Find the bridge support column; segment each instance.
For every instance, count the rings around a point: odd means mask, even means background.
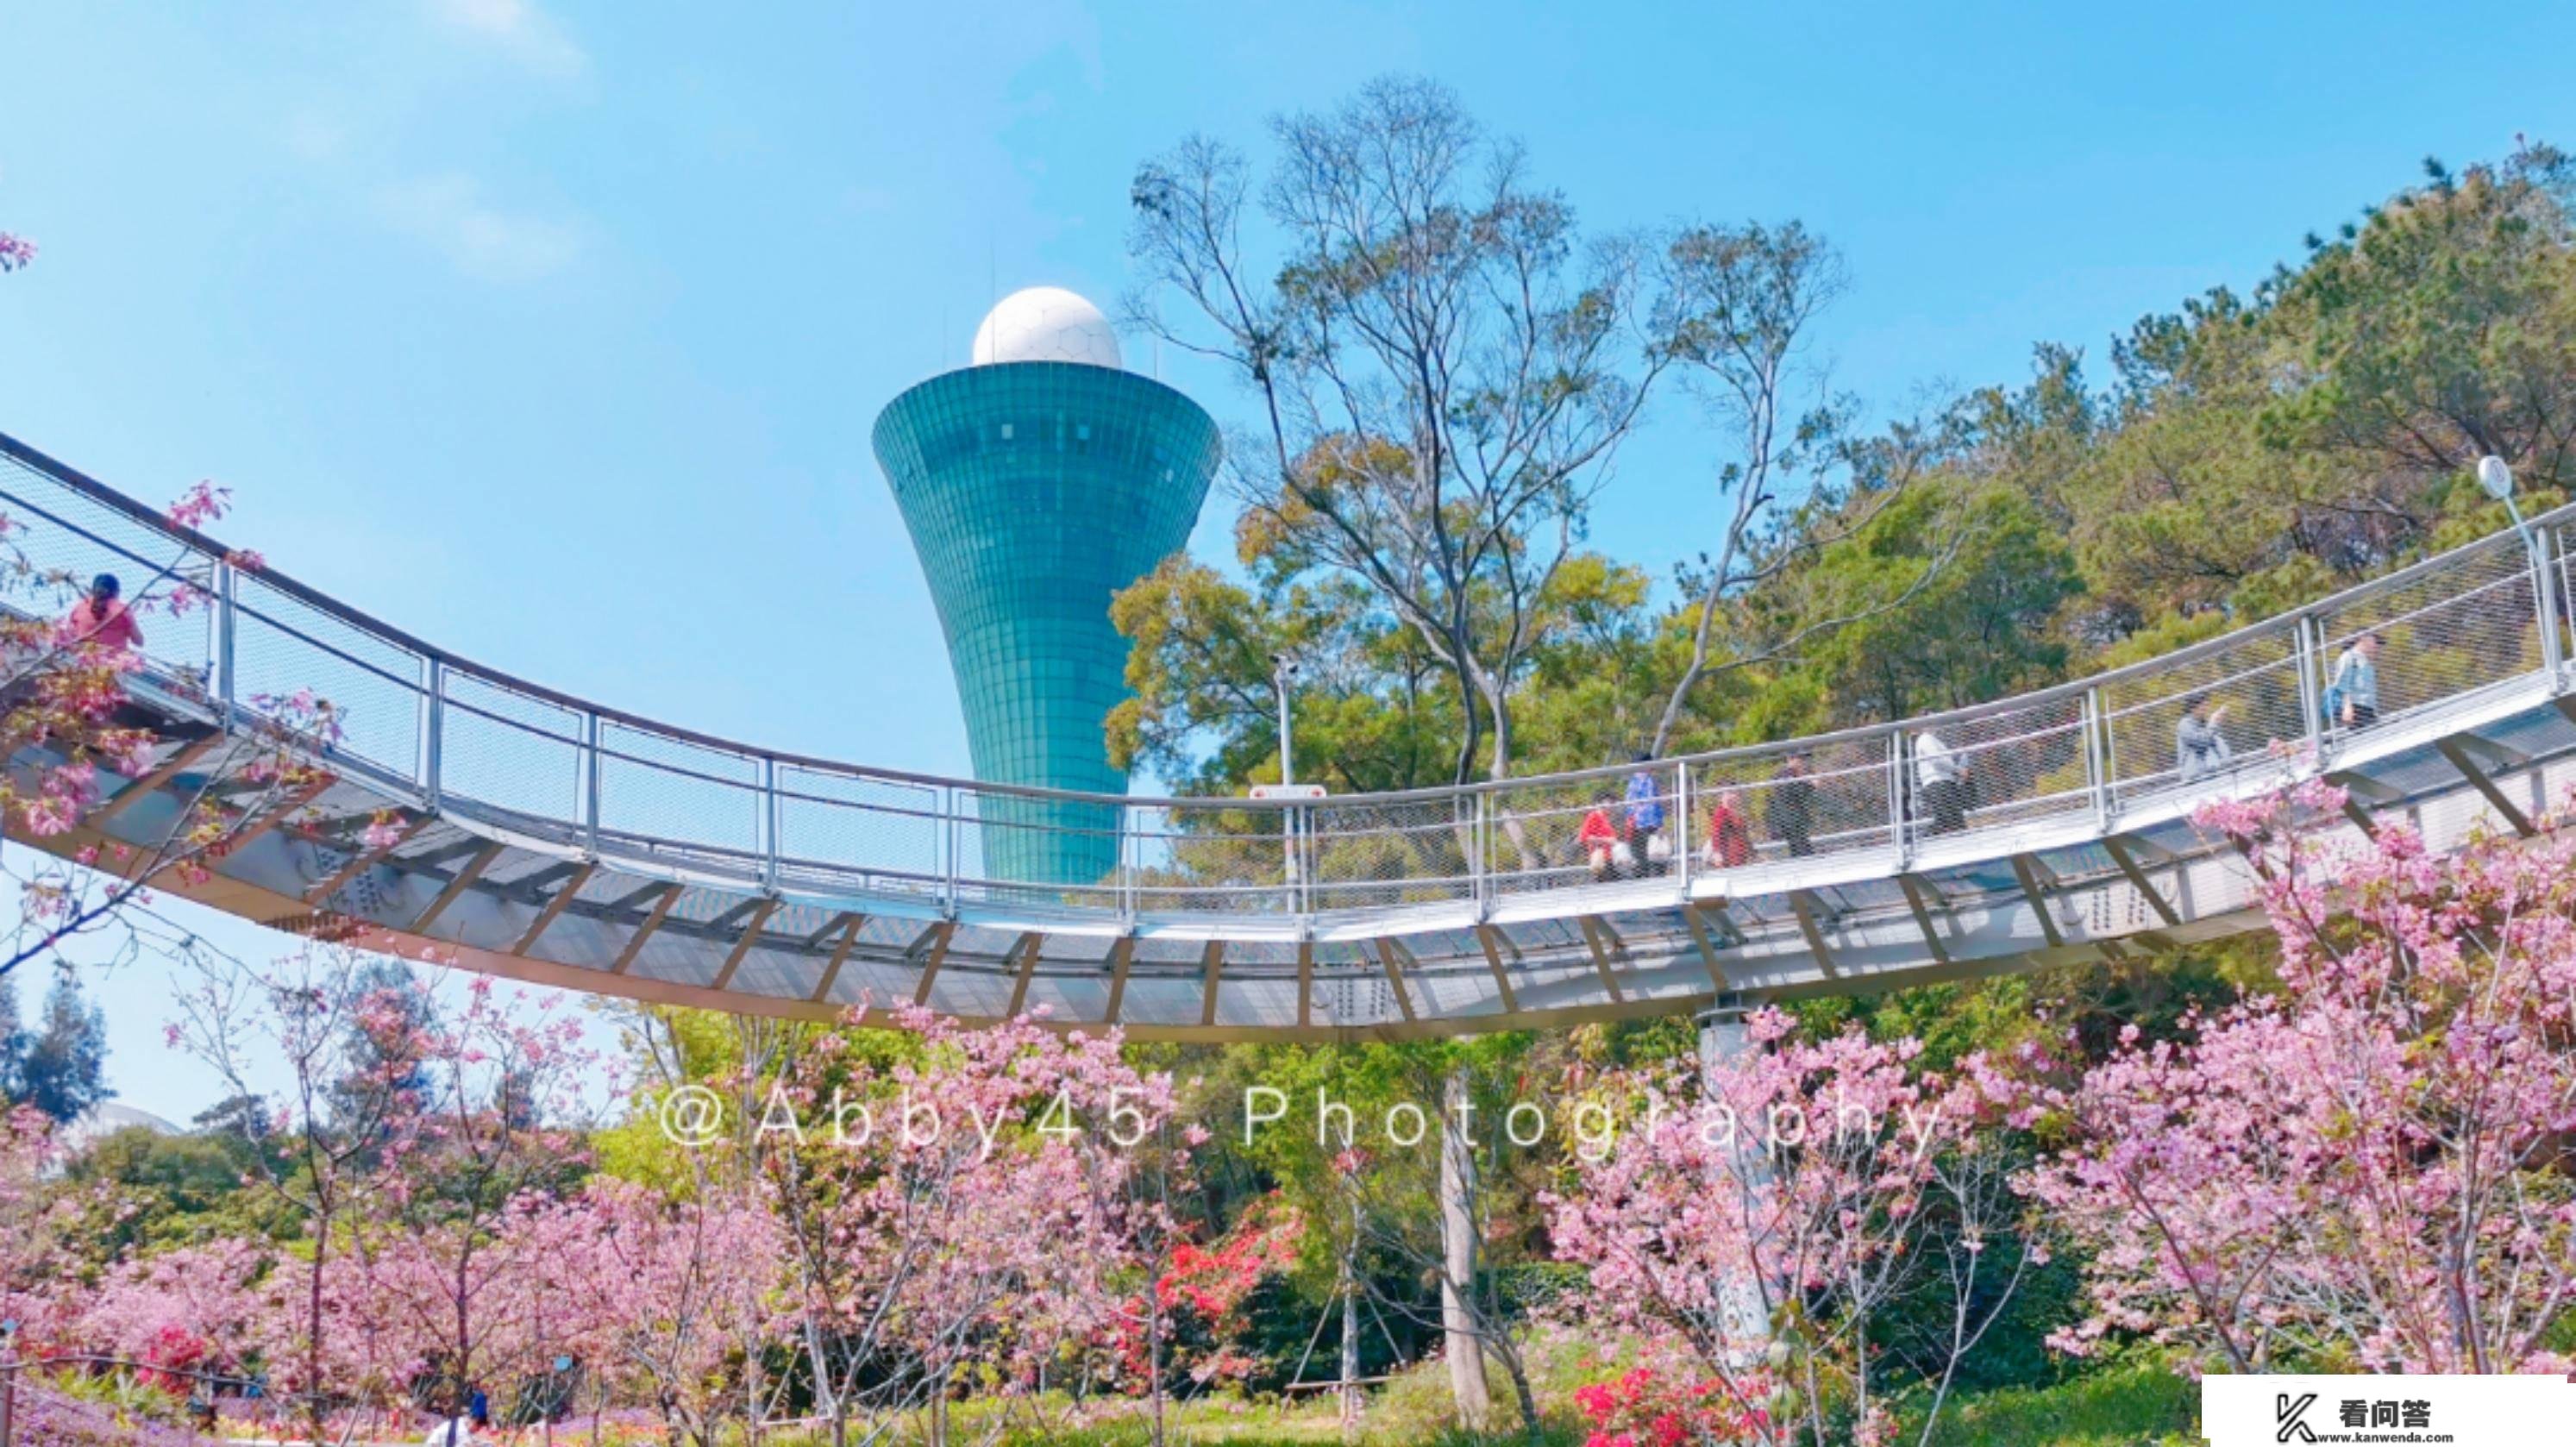
[[[1754,1049],[1745,1017],[1762,1005],[1759,1000],[1732,992],[1719,995],[1713,1005],[1693,1016],[1698,1029],[1698,1047],[1703,1083],[1724,1063],[1741,1057]]]
[[[1735,1368],[1752,1368],[1766,1359],[1771,1343],[1770,1305],[1773,1294],[1748,1262],[1738,1276],[1720,1286],[1725,1341]],[[1747,1016],[1765,1003],[1758,998],[1729,993],[1695,1016],[1702,1081],[1704,1092],[1723,1069],[1760,1049],[1750,1034]],[[1772,1185],[1762,1142],[1763,1123],[1738,1121],[1734,1137],[1733,1168],[1740,1199],[1731,1206],[1745,1220],[1758,1215],[1757,1196]]]

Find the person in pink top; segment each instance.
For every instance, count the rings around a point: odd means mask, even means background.
[[[113,574],[97,575],[87,595],[66,614],[58,628],[63,642],[72,645],[88,645],[115,650],[140,649],[144,638],[130,611],[120,598],[121,584]]]

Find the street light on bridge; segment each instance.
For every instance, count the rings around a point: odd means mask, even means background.
[[[2505,504],[2518,532],[2529,538],[2529,530],[2514,498],[2514,484],[2510,467],[2501,457],[2490,454],[2481,458],[2476,465],[2475,472],[2480,487],[2492,498]]]

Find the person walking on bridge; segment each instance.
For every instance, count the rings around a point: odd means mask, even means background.
[[[2329,724],[2355,730],[2368,727],[2379,719],[2379,702],[2375,661],[2382,644],[2377,632],[2363,632],[2338,659],[2327,690]]]
[[[2216,774],[2227,768],[2233,752],[2219,726],[2229,707],[2223,703],[2212,707],[2207,693],[2195,693],[2186,699],[2177,727],[2177,770],[2180,782],[2186,785]]]
[[[1916,781],[1919,809],[1929,820],[1929,833],[1943,835],[1965,831],[1968,800],[1961,757],[1934,731],[1926,728],[1915,736]]]
[[[1814,852],[1812,840],[1816,794],[1810,757],[1803,749],[1786,755],[1764,801],[1764,824],[1772,837],[1782,842],[1790,858],[1810,857]]]
[[[1722,869],[1742,867],[1754,862],[1756,852],[1751,833],[1751,823],[1740,790],[1728,789],[1720,793],[1709,815],[1706,859],[1711,866]]]
[[[1660,835],[1666,821],[1666,806],[1652,765],[1653,755],[1641,750],[1632,756],[1636,768],[1627,781],[1624,802],[1630,844],[1641,869],[1647,873],[1657,873],[1658,855],[1669,860],[1669,847],[1659,849]]]

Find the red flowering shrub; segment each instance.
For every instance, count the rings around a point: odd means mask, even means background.
[[[1759,1403],[1768,1396],[1767,1385],[1757,1374],[1742,1374],[1731,1382],[1714,1377],[1687,1378],[1640,1366],[1612,1380],[1587,1384],[1574,1393],[1576,1405],[1591,1428],[1585,1447],[1693,1447],[1769,1440],[1769,1415]]]

